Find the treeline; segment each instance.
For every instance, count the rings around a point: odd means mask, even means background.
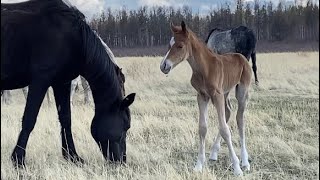
[[[230,5],[226,4],[218,9],[212,9],[207,15],[201,15],[197,12],[193,13],[191,7],[185,6],[176,10],[172,7],[141,7],[137,10],[128,10],[124,8],[118,11],[108,9],[97,18],[95,18],[90,22],[92,27],[97,30],[104,41],[111,47],[134,47],[167,45],[172,34],[169,28],[169,24],[171,21],[177,24],[182,20],[185,20],[188,26],[204,40],[211,29],[216,27],[223,28],[230,28],[240,25],[244,25],[252,28],[255,32],[259,41],[272,41],[301,42],[299,41],[310,42],[319,41],[319,7],[310,1],[307,2],[306,6],[296,5],[288,6],[281,2],[276,6],[270,2],[262,4],[255,0],[253,4],[244,3],[243,0],[237,0],[237,5],[235,10],[231,10]]]

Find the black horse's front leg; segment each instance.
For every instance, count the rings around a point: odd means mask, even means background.
[[[59,118],[61,126],[62,149],[62,153],[64,158],[73,162],[79,162],[83,163],[85,161],[80,157],[79,157],[76,151],[72,135],[71,128],[71,113],[70,100],[71,82],[64,84],[54,85],[52,86],[54,93],[55,100]]]
[[[22,121],[22,129],[20,132],[17,143],[15,147],[11,156],[11,158],[13,162],[15,167],[20,167],[24,166],[25,158],[26,151],[25,151],[27,143],[29,136],[33,129],[35,125],[39,110],[42,102],[44,98],[46,92],[49,86],[47,85],[45,81],[37,80],[35,80],[30,84],[29,89],[28,96]]]

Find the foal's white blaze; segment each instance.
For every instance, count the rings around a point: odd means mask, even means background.
[[[162,70],[162,67],[170,66],[172,68],[173,63],[169,60],[171,59],[167,59],[167,57],[170,52],[170,50],[168,50],[168,51],[161,62],[160,67]],[[174,45],[175,41],[174,42],[174,37],[172,37],[170,41],[170,48]]]
[[[174,37],[173,36],[170,41],[170,49],[175,43]]]
[[[163,70],[164,70],[164,68],[169,66],[171,71],[173,64],[170,60],[171,59],[167,59],[167,57],[170,52],[170,49],[166,54],[162,61],[160,65],[160,69]]]
[[[167,58],[168,55],[170,51],[169,49],[168,51],[161,62],[161,66],[162,66],[164,62]]]

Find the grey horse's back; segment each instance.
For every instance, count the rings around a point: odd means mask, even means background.
[[[252,68],[254,72],[256,84],[258,84],[257,72],[256,59],[256,44],[257,40],[253,30],[245,26],[240,26],[227,30],[225,30],[217,28],[212,29],[209,34],[205,42],[206,42],[208,48],[212,50],[214,52],[219,54],[232,53],[239,53],[245,56],[249,62],[251,56],[252,62]]]

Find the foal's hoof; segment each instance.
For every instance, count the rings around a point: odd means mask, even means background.
[[[195,167],[193,169],[194,172],[202,172],[203,169],[203,165],[198,163],[197,163]]]
[[[258,86],[259,86],[259,81],[255,81],[255,85]]]
[[[246,172],[250,171],[250,165],[248,164],[249,165],[244,165],[246,166],[242,165],[242,170],[244,171],[248,171]]]
[[[233,167],[233,174],[236,176],[242,176],[243,174],[243,172],[239,166],[237,167]]]
[[[250,165],[249,161],[245,162],[242,162],[241,167],[243,171],[250,171]]]
[[[217,161],[218,159],[218,153],[211,153],[209,159],[211,161]]]

